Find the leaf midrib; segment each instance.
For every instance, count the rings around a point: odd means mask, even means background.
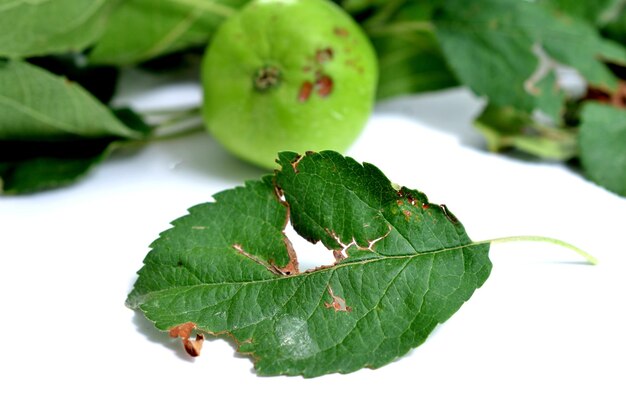
[[[277,275],[273,278],[264,280],[242,281],[231,281],[215,283],[204,283],[184,286],[185,285],[149,292],[139,295],[140,297],[151,298],[174,290],[200,288],[224,286],[243,286],[259,284],[268,284],[304,276],[313,276],[330,271],[336,271],[349,266],[359,266],[382,261],[407,259],[410,260],[423,256],[435,255],[451,251],[489,244],[489,242],[469,242],[467,244],[430,251],[421,252],[413,254],[387,256],[349,262],[344,262],[310,272],[303,272],[298,274],[287,276],[281,276]],[[145,299],[140,305],[149,300]]]
[[[34,107],[23,104],[14,98],[0,93],[0,104],[6,105],[8,107],[47,126],[57,129],[70,134],[81,134],[80,129],[76,129],[72,124],[65,123],[49,116]],[[124,126],[120,124],[115,130],[108,128],[102,132],[100,136],[108,134],[121,136],[120,126],[124,130]],[[74,89],[73,93],[80,95],[85,98],[85,93],[78,89]],[[133,137],[134,136],[132,131],[128,130],[125,134],[129,137]],[[19,74],[18,78],[21,82],[21,77]],[[99,110],[107,110],[106,107]],[[98,135],[94,135],[96,138]]]
[[[30,117],[46,125],[63,131],[72,134],[77,134],[76,130],[71,125],[60,122],[33,108],[22,104],[16,100],[9,97],[0,95],[0,103],[5,105],[28,117]]]

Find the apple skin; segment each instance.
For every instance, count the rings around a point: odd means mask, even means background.
[[[378,72],[376,55],[368,39],[356,22],[342,8],[327,0],[255,0],[224,22],[215,35],[205,54],[202,65],[202,80],[204,89],[203,116],[209,132],[227,149],[240,158],[259,166],[273,169],[277,152],[291,150],[299,153],[330,149],[343,152],[351,145],[361,132],[371,113],[374,104]]]

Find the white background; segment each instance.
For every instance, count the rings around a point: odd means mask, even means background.
[[[601,260],[599,266],[586,265],[577,254],[542,243],[511,243],[492,246],[493,272],[485,284],[449,321],[439,327],[421,347],[381,369],[315,378],[255,376],[251,360],[236,354],[227,340],[209,339],[198,359],[187,359],[178,342],[155,330],[143,317],[123,306],[151,242],[190,206],[210,200],[214,193],[260,176],[263,172],[234,159],[206,134],[149,145],[133,154],[115,155],[74,186],[33,195],[0,198],[0,414],[7,416],[35,415],[86,416],[167,415],[329,415],[351,417],[362,415],[485,416],[626,416],[626,279],[624,240],[626,236],[626,199],[605,191],[565,165],[491,154],[484,150],[484,141],[470,125],[483,104],[463,89],[382,102],[348,155],[377,165],[392,181],[425,192],[434,203],[444,203],[459,217],[474,240],[516,235],[543,235],[563,239],[584,248]],[[199,86],[187,83],[138,95],[133,89],[137,81],[127,81],[120,103],[131,97],[139,109],[200,100]],[[300,243],[295,246],[305,267],[323,263],[331,258],[326,251]]]

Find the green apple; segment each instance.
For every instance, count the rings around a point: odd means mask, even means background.
[[[204,88],[203,116],[209,130],[228,150],[243,159],[262,167],[273,168],[277,152],[289,150],[299,152],[330,149],[344,152],[361,132],[371,112],[374,102],[378,71],[375,53],[368,39],[356,22],[338,6],[328,0],[254,0],[221,25],[209,46],[202,63],[202,80]]]

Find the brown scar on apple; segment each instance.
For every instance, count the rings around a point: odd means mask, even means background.
[[[198,326],[192,322],[187,322],[171,328],[169,332],[170,337],[175,338],[180,338],[182,342],[183,346],[185,350],[190,356],[195,357],[199,356],[201,351],[204,340],[204,336],[199,333],[195,335],[195,340],[191,340],[192,331]]]
[[[333,88],[333,82],[332,78],[327,75],[320,75],[316,80],[315,85],[318,95],[322,97],[327,97],[332,92]]]
[[[346,304],[345,299],[335,295],[332,289],[329,284],[328,291],[333,301],[330,303],[325,302],[324,305],[327,308],[332,308],[336,312],[351,312],[352,308]]]
[[[315,54],[315,61],[319,64],[324,64],[324,63],[332,60],[333,58],[334,53],[332,48],[328,47],[323,49],[318,49]]]
[[[340,27],[335,27],[334,30],[334,34],[340,37],[347,37],[349,34],[348,30],[344,28]]]
[[[301,85],[298,95],[298,101],[300,102],[304,102],[308,100],[313,90],[313,85],[314,84],[309,81],[304,81]]]

